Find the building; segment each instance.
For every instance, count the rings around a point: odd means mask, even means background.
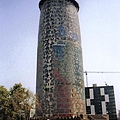
[[[116,108],[115,101],[114,90],[113,86],[98,86],[95,84],[94,83],[93,87],[86,87],[85,89],[86,105],[86,114],[96,115],[97,114],[104,114],[102,115],[108,114],[109,116],[109,120],[117,120]]]
[[[84,89],[83,70],[82,52],[81,43],[81,39],[79,23],[78,15],[79,7],[78,3],[74,0],[41,0],[39,4],[40,12],[41,10],[40,19],[39,29],[38,42],[37,65],[37,76],[36,89],[36,93],[38,97],[41,108],[37,107],[36,108],[36,115],[43,115],[47,117],[50,116],[73,116],[81,114],[85,114],[85,92],[84,94],[85,88]]]
[[[120,110],[118,110],[118,120],[120,120]]]

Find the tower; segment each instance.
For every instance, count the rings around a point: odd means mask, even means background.
[[[37,108],[36,110],[36,114],[39,115],[41,114],[45,116],[72,116],[76,115],[85,114],[85,102],[83,72],[82,50],[81,45],[81,40],[79,22],[78,15],[79,7],[78,3],[74,0],[41,0],[39,4],[40,11],[41,11],[40,18],[39,31],[38,38],[38,42],[37,65],[37,72],[36,91],[41,109]]]

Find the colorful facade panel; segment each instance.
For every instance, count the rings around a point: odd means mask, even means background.
[[[85,106],[84,99],[85,101],[84,90],[83,70],[82,51],[81,45],[80,30],[79,25],[78,12],[77,14],[78,9],[74,3],[73,0],[46,0],[46,1],[42,3],[42,6],[40,3],[41,9],[40,24],[39,28],[38,45],[37,67],[37,73],[36,92],[40,101],[42,110],[40,111],[46,116],[51,116],[55,115],[68,116],[80,114],[84,114],[85,112]],[[39,114],[39,110],[36,110],[36,114]]]

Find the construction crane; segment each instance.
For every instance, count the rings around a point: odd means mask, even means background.
[[[84,71],[84,72],[86,76],[86,85],[88,88],[88,75],[87,77],[88,73],[120,73],[119,71]]]

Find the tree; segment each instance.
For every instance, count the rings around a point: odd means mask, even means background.
[[[12,87],[11,87],[9,91],[3,86],[0,86],[0,120],[28,120],[30,115],[30,111],[31,109],[35,109],[36,100],[36,96],[30,91],[27,89],[23,87],[21,83],[17,84],[16,84]]]
[[[34,94],[25,88],[23,87],[21,83],[17,84],[15,84],[10,90],[10,99],[11,113],[11,117],[15,119],[23,117],[26,119],[28,119],[30,115],[30,110],[34,108],[35,104],[35,101],[36,99]]]
[[[7,118],[9,113],[9,108],[8,110],[9,104],[9,92],[4,86],[0,86],[0,120],[5,120],[9,119]]]

